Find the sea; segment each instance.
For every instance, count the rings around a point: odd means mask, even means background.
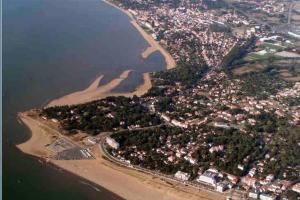
[[[117,77],[126,69],[134,70],[127,79],[118,86],[115,90],[119,92],[133,91],[142,81],[142,73],[163,70],[165,65],[164,59],[159,52],[155,52],[146,59],[141,58],[141,53],[148,45],[136,29],[132,26],[128,17],[120,11],[99,0],[2,0],[2,25],[3,67],[2,71],[3,79],[2,95],[3,101],[3,130],[2,142],[3,146],[3,189],[3,199],[8,200],[97,200],[114,200],[123,198],[102,187],[64,171],[50,164],[46,164],[37,158],[24,154],[17,149],[15,145],[26,141],[30,136],[30,131],[18,121],[16,116],[18,112],[41,107],[51,100],[85,88],[101,74],[105,76],[100,84],[104,84]]]

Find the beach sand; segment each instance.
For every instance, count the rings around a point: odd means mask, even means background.
[[[144,73],[143,76],[144,81],[143,84],[139,85],[133,92],[129,92],[121,93],[112,92],[112,90],[122,83],[121,82],[127,78],[131,70],[125,70],[119,77],[114,79],[108,83],[102,86],[98,87],[99,84],[103,76],[100,76],[94,80],[90,86],[84,90],[75,92],[51,101],[46,107],[58,106],[69,105],[73,105],[85,103],[95,100],[97,100],[110,96],[122,96],[131,97],[135,95],[137,96],[141,96],[144,94],[152,87],[150,75],[149,73]]]
[[[16,146],[24,152],[36,156],[41,157],[45,157],[49,156],[50,152],[45,148],[45,145],[50,143],[51,141],[46,129],[44,128],[38,123],[35,120],[23,113],[19,113],[18,116],[22,123],[23,123],[27,126],[26,127],[30,128],[31,134],[31,138],[24,143],[23,143]]]
[[[112,192],[126,199],[133,200],[151,200],[155,199],[164,200],[202,200],[225,199],[221,194],[204,191],[173,182],[166,182],[157,177],[156,177],[124,167],[119,166],[103,158],[103,154],[98,146],[96,145],[93,150],[96,159],[92,160],[47,160],[51,163],[59,167],[83,178],[103,187],[108,189]],[[36,119],[27,116],[27,112],[19,115],[19,117],[23,123],[31,129],[32,137],[23,144],[17,146],[22,152],[32,155],[44,158],[51,153],[45,147],[45,145],[49,144],[49,136],[53,135],[57,135],[57,130],[53,130],[53,127],[47,127],[47,125]]]
[[[153,53],[153,52],[158,51],[163,55],[165,60],[166,66],[167,69],[171,69],[176,67],[176,63],[172,56],[149,34],[140,26],[134,18],[131,13],[126,10],[121,8],[106,0],[101,0],[104,2],[121,11],[127,15],[130,19],[132,24],[139,32],[148,43],[150,45],[142,52],[141,56],[145,59]]]

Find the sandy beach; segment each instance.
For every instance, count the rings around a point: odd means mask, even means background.
[[[30,129],[31,133],[31,137],[27,142],[23,143],[16,146],[24,152],[25,152],[35,156],[42,157],[46,157],[48,156],[50,152],[46,149],[44,145],[48,144],[52,141],[47,133],[47,131],[43,127],[30,117],[23,113],[19,113],[18,117],[20,118],[23,124]]]
[[[166,66],[167,69],[171,69],[175,67],[176,67],[176,63],[172,56],[166,50],[149,34],[139,25],[130,12],[115,5],[107,0],[101,0],[104,2],[121,11],[127,15],[130,19],[132,24],[139,32],[148,43],[149,45],[141,54],[141,56],[145,59],[153,53],[153,52],[158,51],[163,55],[165,60]]]
[[[135,200],[151,200],[155,199],[170,200],[183,200],[187,199],[192,200],[203,200],[224,199],[223,195],[200,190],[177,183],[173,182],[166,182],[157,177],[153,176],[117,165],[103,158],[103,154],[97,144],[93,149],[96,159],[92,160],[47,160],[51,163],[59,167],[83,178],[103,187],[108,189],[112,192],[126,199]],[[19,115],[19,117],[24,124],[31,130],[32,135],[30,139],[23,144],[17,146],[22,152],[32,155],[44,158],[52,153],[44,147],[51,141],[51,136],[57,135],[57,130],[56,130],[39,120],[28,116],[27,112]]]
[[[143,74],[143,83],[136,88],[133,92],[119,93],[113,92],[111,91],[119,85],[120,85],[122,81],[126,79],[131,71],[132,70],[125,70],[119,77],[112,80],[108,83],[99,87],[98,86],[103,76],[101,76],[97,77],[85,90],[75,92],[51,101],[49,103],[46,107],[81,104],[95,100],[97,100],[110,96],[122,96],[131,97],[135,95],[137,96],[141,96],[147,92],[152,86],[151,81],[150,74],[148,73]]]

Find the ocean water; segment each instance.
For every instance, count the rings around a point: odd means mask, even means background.
[[[109,192],[109,188],[105,189],[94,185],[71,174],[58,169],[53,166],[44,164],[36,158],[23,154],[14,145],[25,141],[31,136],[27,128],[18,123],[16,116],[17,112],[43,106],[50,100],[75,91],[85,88],[100,74],[105,75],[101,85],[116,77],[126,69],[135,70],[130,75],[128,80],[124,81],[116,90],[121,91],[131,91],[142,81],[142,73],[160,70],[164,69],[164,60],[161,54],[157,52],[152,55],[146,60],[141,59],[140,53],[147,47],[147,43],[131,24],[127,16],[118,10],[98,0],[3,0],[3,96],[3,199],[66,200],[104,199],[102,200],[121,199],[116,195]]]

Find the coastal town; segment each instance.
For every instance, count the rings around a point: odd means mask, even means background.
[[[260,199],[264,200],[287,199],[300,199],[300,40],[294,25],[298,23],[293,16],[298,14],[299,2],[272,0],[234,1],[210,0],[112,0],[109,2],[129,13],[136,22],[156,41],[171,54],[177,65],[174,69],[151,73],[152,88],[145,94],[131,97],[113,96],[78,105],[51,106],[35,111],[42,122],[57,126],[63,132],[64,138],[58,137],[46,147],[57,154],[47,159],[95,159],[90,147],[99,146],[109,160],[123,166],[199,189],[220,193],[226,199]],[[283,32],[275,22],[269,23],[269,17],[289,27],[288,32]],[[80,146],[72,144],[75,137]],[[255,15],[249,14],[250,10],[255,11]]]

